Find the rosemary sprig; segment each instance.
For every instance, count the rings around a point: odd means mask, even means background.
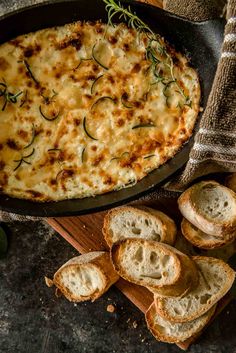
[[[23,92],[21,91],[15,94],[11,92],[9,92],[7,85],[5,82],[1,82],[0,85],[0,97],[4,97],[4,101],[1,110],[4,111],[8,103],[13,103],[13,104],[17,103],[17,99]]]
[[[37,84],[39,84],[39,81],[35,78],[34,74],[33,74],[29,64],[26,60],[23,60],[23,62],[29,74],[33,81]]]
[[[32,145],[36,136],[36,133],[34,124],[32,124],[32,136],[30,142],[22,149],[26,149]]]
[[[165,46],[162,43],[160,36],[154,33],[149,26],[138,17],[134,11],[133,13],[129,5],[126,9],[119,1],[111,0],[103,0],[106,5],[106,10],[108,14],[108,25],[114,26],[113,21],[113,17],[117,15],[119,19],[123,19],[127,22],[129,27],[133,28],[140,32],[146,32],[150,37],[149,43],[146,48],[146,57],[151,63],[151,67],[155,76],[155,68],[158,63],[163,62],[165,66],[169,68],[170,72],[171,80],[174,81],[177,87],[178,91],[183,97],[185,101],[185,105],[191,106],[191,101],[189,97],[185,94],[183,89],[181,88],[176,79],[173,70],[173,60],[171,56],[167,51]],[[158,81],[156,81],[152,84],[155,84],[159,82],[163,82],[163,78],[158,78]],[[154,48],[152,44],[154,41],[158,48]],[[164,57],[164,61],[160,60],[159,56]]]
[[[22,156],[21,159],[17,160],[14,160],[14,162],[18,162],[18,164],[14,169],[15,172],[22,164],[23,163],[25,163],[29,165],[32,164],[25,159],[27,159],[32,156],[35,152],[35,149],[33,148],[32,152],[29,154],[25,156]]]
[[[156,127],[156,125],[151,123],[148,123],[144,124],[139,124],[132,127],[132,129],[143,128]]]
[[[96,63],[102,67],[103,69],[108,70],[109,68],[99,61],[97,57],[96,58],[95,48],[97,44],[98,43],[95,43],[92,49],[92,57]]]
[[[116,99],[113,98],[109,96],[105,96],[98,98],[92,105],[90,109],[91,109],[91,112],[95,106],[100,102],[107,99],[112,101],[115,105],[116,102]]]
[[[102,78],[104,75],[103,74],[99,76],[93,81],[91,88],[91,95],[94,93],[95,89],[95,85],[97,84],[98,80]]]
[[[83,127],[85,132],[87,136],[93,140],[99,140],[95,138],[88,132],[86,125],[86,117],[84,117],[83,122]]]
[[[106,5],[106,10],[108,14],[108,25],[114,26],[113,21],[112,22],[114,15],[118,15],[120,20],[122,17],[124,20],[128,22],[128,26],[132,28],[136,29],[141,32],[142,31],[146,31],[150,33],[151,35],[155,36],[154,32],[151,30],[149,26],[145,23],[137,16],[135,12],[132,12],[131,8],[129,5],[127,8],[123,7],[119,1],[117,2],[114,0],[103,0]]]
[[[42,106],[40,104],[39,109],[39,111],[43,118],[48,121],[53,121],[57,119],[60,115],[60,111],[58,111],[58,112],[54,117],[50,117],[46,116],[42,110]]]

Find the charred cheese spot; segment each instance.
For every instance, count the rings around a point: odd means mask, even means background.
[[[144,33],[139,33],[123,24],[112,27],[99,22],[77,22],[65,26],[46,29],[16,38],[0,46],[0,70],[10,92],[15,93],[22,92],[15,103],[8,102],[6,109],[0,112],[0,190],[10,196],[39,201],[59,200],[92,196],[132,185],[153,170],[175,155],[191,134],[196,120],[199,108],[200,88],[197,74],[189,65],[185,57],[175,51],[161,40],[162,44],[172,56],[174,73],[180,88],[191,100],[191,106],[184,105],[183,97],[174,83],[165,89],[165,83],[171,81],[170,69],[163,62],[165,55],[158,53],[159,61],[155,68],[155,75],[146,51],[151,39]],[[31,72],[25,68],[24,59],[29,63]],[[4,97],[0,95],[0,108],[4,103]],[[24,157],[24,161],[17,167],[18,161]],[[156,78],[164,76],[164,83]],[[154,154],[155,158],[144,158]]]

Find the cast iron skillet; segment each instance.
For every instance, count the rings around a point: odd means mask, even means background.
[[[144,20],[150,25],[153,30],[161,34],[178,50],[188,55],[194,68],[196,68],[200,76],[202,92],[202,106],[206,107],[206,101],[210,91],[220,53],[220,49],[223,38],[224,20],[214,20],[197,23],[190,22],[155,7],[149,5],[132,2],[132,9]],[[170,160],[158,169],[154,171],[132,187],[89,198],[46,203],[39,203],[7,197],[6,195],[0,195],[0,209],[20,214],[46,217],[77,215],[99,211],[116,206],[144,195],[151,191],[158,185],[183,166],[188,160],[189,152],[193,142],[193,137],[189,142]],[[100,19],[106,22],[107,16],[103,0],[56,0],[26,8],[0,17],[0,44],[19,35],[40,29],[68,23],[78,20],[96,20]],[[123,5],[131,2],[122,0]]]

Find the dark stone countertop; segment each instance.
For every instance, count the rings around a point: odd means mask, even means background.
[[[65,262],[70,258],[78,254],[66,241],[43,222],[17,222],[5,225],[9,238],[9,249],[6,257],[0,261],[0,353],[131,353],[149,353],[153,352],[172,353],[182,352],[174,345],[170,345],[157,342],[147,330],[143,314],[132,304],[114,286],[103,297],[92,303],[72,304],[65,299],[55,297],[53,288],[47,288],[44,281],[44,275],[52,277],[54,272]],[[189,353],[236,353],[236,337],[235,333],[236,321],[236,306],[234,300],[205,332],[197,343],[190,348]],[[114,304],[118,307],[115,313],[109,313],[106,309],[108,304]],[[133,326],[133,322],[137,322],[137,328]]]

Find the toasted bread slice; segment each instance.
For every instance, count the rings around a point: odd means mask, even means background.
[[[125,239],[113,244],[111,251],[112,261],[116,270],[120,276],[129,281],[143,286],[150,287],[153,291],[157,289],[162,289],[171,290],[171,286],[175,285],[175,288],[182,287],[181,292],[185,291],[190,284],[185,278],[189,276],[184,276],[185,272],[188,271],[184,261],[182,261],[182,257],[189,258],[170,246],[162,243],[149,240],[139,239],[134,238],[132,239]],[[198,271],[194,271],[197,278]]]
[[[236,194],[231,190],[214,181],[203,181],[194,185],[188,189],[179,197],[178,202],[179,208],[183,216],[200,230],[210,235],[223,238],[228,234],[236,233]]]
[[[151,287],[148,287],[149,290],[155,294],[159,296],[168,297],[180,297],[184,296],[190,291],[197,287],[199,283],[199,273],[196,265],[195,262],[186,255],[180,252],[176,249],[172,249],[176,253],[180,260],[183,268],[181,280],[176,284],[160,287],[162,288],[155,289]]]
[[[163,213],[154,209],[146,207],[135,207],[125,206],[110,210],[106,215],[104,219],[103,234],[108,246],[111,247],[113,243],[126,238],[140,238],[159,241],[172,245],[175,241],[176,233],[176,226],[173,220]]]
[[[187,240],[195,246],[204,249],[211,249],[218,248],[231,243],[235,240],[236,236],[236,232],[230,235],[226,235],[224,238],[220,237],[216,237],[212,235],[207,234],[203,232],[188,221],[187,219],[183,218],[181,225],[181,227],[182,233]]]
[[[176,343],[181,342],[187,339],[197,333],[200,332],[209,321],[214,313],[216,305],[212,307],[209,311],[194,320],[183,323],[174,323],[167,320],[159,315],[156,310],[155,303],[152,303],[145,315],[146,320],[148,329],[149,329],[155,338],[159,341],[170,343]]]
[[[103,293],[107,291],[109,287],[119,279],[119,278],[112,265],[110,258],[109,253],[101,251],[91,252],[71,259],[58,269],[54,276],[53,283],[68,300],[74,302],[79,302],[89,300],[93,301],[100,297]]]
[[[166,298],[155,296],[154,297],[157,312],[164,318],[173,322],[186,322],[192,320],[194,320],[205,313],[223,297],[230,289],[235,279],[235,272],[224,261],[217,259],[208,257],[196,256],[192,258],[196,261],[199,270],[200,278],[198,287],[182,298]]]
[[[236,193],[236,173],[234,173],[230,175],[226,178],[225,182],[225,186],[232,190]]]

